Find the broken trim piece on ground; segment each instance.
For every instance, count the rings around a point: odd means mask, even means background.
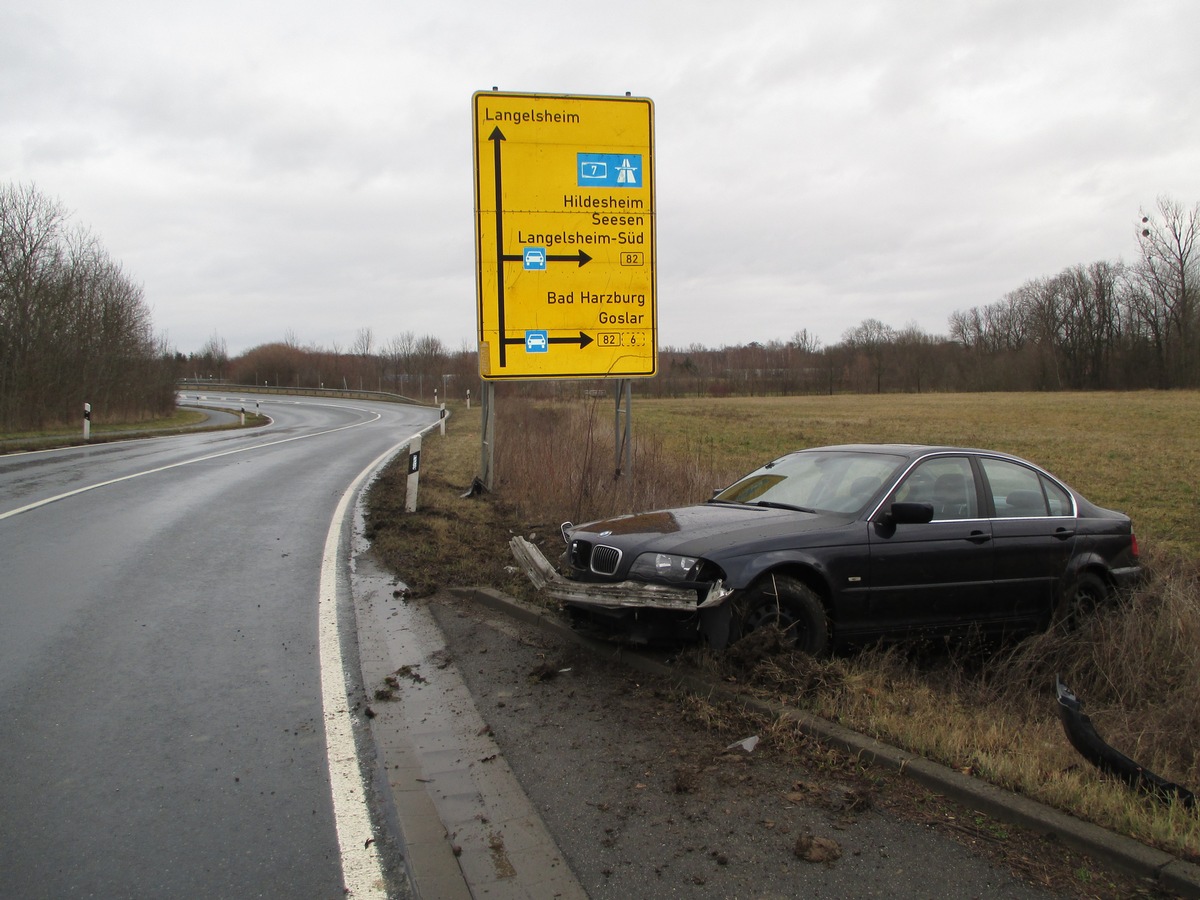
[[[1082,712],[1082,703],[1062,681],[1056,677],[1056,689],[1059,715],[1069,742],[1089,761],[1102,771],[1120,778],[1132,788],[1145,792],[1164,802],[1176,800],[1188,808],[1196,808],[1196,795],[1186,788],[1149,771],[1105,742],[1099,735],[1088,716]]]

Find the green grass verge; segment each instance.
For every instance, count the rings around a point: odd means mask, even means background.
[[[264,426],[270,421],[268,417],[252,412],[245,412],[245,425],[234,423],[207,426],[203,424],[209,417],[200,409],[180,407],[172,415],[130,422],[92,423],[89,439],[84,441],[81,425],[52,427],[34,431],[0,433],[0,452],[15,452],[102,443],[133,438],[173,434],[189,431],[211,431]],[[236,415],[236,410],[226,410]]]

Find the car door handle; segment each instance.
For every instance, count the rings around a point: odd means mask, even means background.
[[[991,539],[990,533],[979,531],[972,531],[967,538],[968,541],[977,544],[983,544],[987,542]]]
[[[1060,540],[1066,540],[1074,536],[1074,531],[1070,529],[1060,527],[1055,530],[1054,537]]]

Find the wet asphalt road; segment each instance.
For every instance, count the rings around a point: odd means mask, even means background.
[[[342,879],[324,740],[317,634],[318,576],[325,539],[340,494],[373,459],[437,419],[434,410],[352,401],[261,397],[261,410],[276,420],[266,429],[213,433],[0,457],[0,818],[0,897],[342,897]],[[56,495],[56,502],[19,511]]]

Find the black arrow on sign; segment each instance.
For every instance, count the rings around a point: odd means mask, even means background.
[[[577,344],[580,350],[584,348],[594,341],[595,339],[581,331],[578,337],[549,337],[547,341],[551,344]],[[521,337],[504,337],[501,342],[502,346],[507,345],[525,345],[526,341]]]
[[[495,211],[496,251],[498,259],[504,260],[503,233],[503,205],[501,145],[505,138],[498,125],[488,137],[493,143],[495,196]],[[503,336],[505,332],[504,274],[502,270],[498,272],[497,284],[498,322],[499,335]],[[506,366],[506,340],[501,340],[499,350],[499,364],[502,369]]]
[[[580,268],[592,260],[592,257],[581,250],[575,254],[563,255],[550,254],[546,256],[547,262],[577,262]],[[501,257],[502,261],[517,262],[524,262],[524,258],[523,254],[506,254]]]
[[[578,337],[551,337],[548,339],[550,344],[578,344],[580,350],[593,342],[593,338],[587,335],[581,331]]]

